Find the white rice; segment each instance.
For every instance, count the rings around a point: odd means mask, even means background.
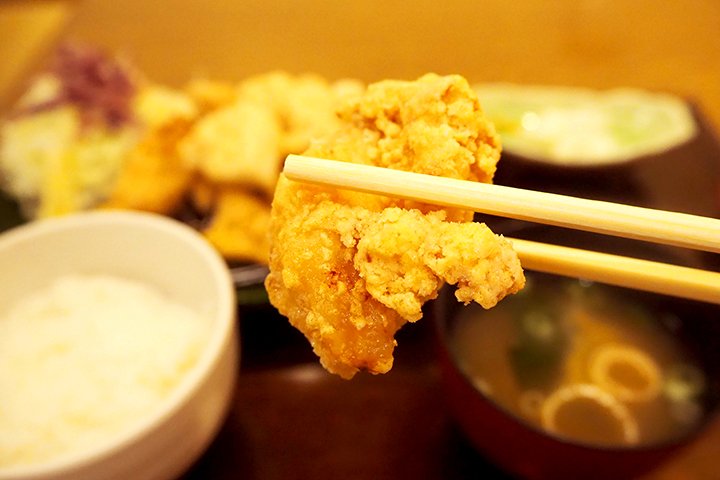
[[[104,441],[138,421],[168,396],[197,361],[208,335],[208,322],[203,322],[196,313],[173,302],[148,285],[114,277],[93,275],[63,277],[48,289],[21,300],[0,319],[0,468],[45,461]]]

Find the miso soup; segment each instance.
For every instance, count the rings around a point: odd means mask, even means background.
[[[704,416],[703,397],[706,387],[706,377],[697,361],[674,336],[667,323],[655,317],[640,304],[600,285],[538,274],[528,276],[528,284],[522,292],[505,299],[493,309],[487,310],[471,305],[461,309],[451,334],[451,347],[460,367],[482,393],[501,407],[537,426],[561,437],[593,445],[635,445],[668,441],[696,427]]]

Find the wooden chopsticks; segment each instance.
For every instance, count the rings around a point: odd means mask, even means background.
[[[626,257],[517,239],[511,239],[522,265],[526,269],[585,279],[618,286],[707,302],[720,305],[720,273]]]
[[[289,155],[285,161],[284,174],[288,179],[364,192],[422,201],[426,203],[450,207],[463,208],[477,212],[641,240],[720,253],[720,220],[686,214],[663,211],[526,190],[503,186],[480,183],[322,159]]]
[[[284,175],[291,180],[420,201],[443,206],[461,208],[494,215],[706,251],[720,254],[720,220],[704,217],[545,193],[382,168],[294,155],[288,155],[284,168]],[[720,304],[720,273],[522,240],[511,239],[524,268],[587,279],[620,286]]]

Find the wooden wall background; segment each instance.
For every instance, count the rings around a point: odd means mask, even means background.
[[[664,0],[457,0],[450,2],[427,0],[399,1],[261,0],[0,0],[0,74],[0,107],[18,92],[18,81],[36,66],[48,47],[60,37],[69,36],[127,52],[152,79],[178,86],[194,75],[233,80],[274,69],[317,72],[330,78],[354,77],[369,81],[385,78],[414,78],[427,72],[464,74],[471,82],[499,81],[603,87],[635,86],[678,93],[698,103],[720,131],[720,2],[713,0],[668,1]]]

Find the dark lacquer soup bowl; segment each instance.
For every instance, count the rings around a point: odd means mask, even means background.
[[[490,311],[473,304],[465,306],[454,300],[454,287],[445,287],[431,307],[436,325],[442,376],[450,411],[462,432],[484,457],[509,474],[524,479],[628,479],[651,470],[697,438],[714,418],[720,399],[720,354],[717,347],[720,336],[717,306],[546,274],[527,272],[527,286],[521,293],[507,297]]]

